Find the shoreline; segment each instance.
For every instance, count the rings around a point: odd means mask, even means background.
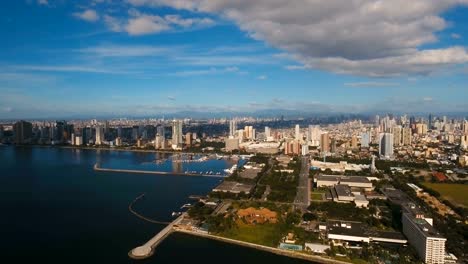
[[[99,147],[77,146],[69,145],[42,145],[38,144],[34,145],[19,145],[11,144],[9,145],[3,145],[5,146],[22,147],[26,147],[55,148],[70,149],[87,150],[91,150],[114,151],[121,151],[145,153],[156,153],[173,154],[196,155],[207,155],[214,154],[225,155],[229,155],[228,153],[220,152],[187,152],[174,150],[164,149],[159,150],[153,149],[135,149],[115,148],[107,147],[103,148]]]
[[[252,243],[214,235],[197,232],[179,228],[174,227],[173,232],[191,235],[222,242],[255,249],[275,254],[292,258],[300,259],[304,260],[317,262],[323,264],[348,264],[351,262],[346,262],[314,255],[305,254],[305,253],[286,250],[266,246]]]

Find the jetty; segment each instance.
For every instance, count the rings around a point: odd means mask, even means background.
[[[164,175],[188,176],[210,177],[220,178],[224,178],[225,176],[226,175],[216,174],[208,174],[201,172],[202,173],[182,172],[174,172],[156,171],[140,170],[122,169],[102,168],[96,163],[93,168],[95,171],[106,172],[128,173],[143,174]]]
[[[188,213],[182,213],[181,215],[163,229],[147,242],[141,246],[135,248],[128,253],[129,257],[133,258],[134,259],[144,259],[149,257],[153,255],[154,251],[158,244],[174,231],[174,226],[180,223],[186,215]]]

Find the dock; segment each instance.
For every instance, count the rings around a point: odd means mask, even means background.
[[[202,174],[204,173],[198,174],[199,173],[174,172],[156,171],[140,170],[120,169],[104,168],[100,167],[97,162],[93,168],[96,171],[107,172],[128,173],[143,174],[164,175],[188,176],[210,177],[218,178],[222,178],[226,177],[225,175],[209,174]]]
[[[135,248],[128,253],[129,257],[133,258],[134,259],[144,259],[149,257],[153,255],[154,251],[158,244],[174,231],[173,229],[175,225],[179,224],[186,215],[188,213],[183,213],[177,218],[163,229],[147,242],[141,246]]]

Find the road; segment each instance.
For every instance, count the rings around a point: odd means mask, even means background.
[[[301,170],[299,176],[299,184],[297,188],[297,194],[294,203],[298,210],[299,208],[302,212],[306,211],[308,206],[309,206],[310,192],[309,169],[310,171],[309,160],[308,156],[303,156],[301,162]]]

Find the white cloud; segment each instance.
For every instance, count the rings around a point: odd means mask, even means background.
[[[344,83],[345,86],[356,87],[392,87],[399,86],[399,84],[398,83],[382,82],[353,82],[351,83]]]
[[[265,75],[261,75],[256,78],[259,80],[266,80],[268,77]]]
[[[219,68],[212,67],[212,68],[200,70],[196,70],[180,71],[168,74],[168,76],[187,77],[191,76],[206,75],[217,74],[234,73],[239,72],[239,68],[235,67],[231,67]]]
[[[460,39],[461,37],[461,35],[460,34],[452,33],[451,36],[451,38],[456,39]]]
[[[121,45],[103,45],[99,46],[89,47],[75,50],[77,52],[91,56],[106,57],[137,57],[158,56],[167,55],[176,48],[168,49],[170,48],[156,46],[138,45],[129,46]]]
[[[143,16],[132,18],[128,20],[128,24],[125,26],[125,30],[131,35],[142,35],[146,34],[157,33],[170,29],[169,25],[159,16],[143,15]]]
[[[436,33],[445,29],[450,24],[440,14],[458,5],[468,5],[468,0],[404,0],[378,1],[370,0],[348,1],[335,0],[323,1],[296,0],[292,5],[290,1],[274,0],[239,1],[219,0],[126,0],[134,6],[149,6],[153,7],[168,6],[178,9],[185,9],[195,12],[220,14],[236,23],[253,38],[264,41],[289,53],[306,68],[320,69],[340,73],[379,77],[418,74],[427,74],[451,65],[468,63],[468,53],[464,47],[447,47],[429,50],[420,47],[438,41]],[[289,67],[293,70],[299,68]]]
[[[106,14],[105,16],[104,14],[104,21],[107,26],[111,31],[115,32],[119,32],[123,31],[123,22],[120,20],[112,16]]]
[[[91,9],[88,9],[82,12],[77,12],[73,14],[76,17],[83,20],[90,22],[94,22],[98,20],[99,20],[99,16],[95,10]]]
[[[39,0],[36,2],[40,5],[49,5],[48,0]]]
[[[173,96],[167,96],[167,99],[173,101],[175,101],[177,99]]]
[[[307,67],[303,65],[289,65],[285,66],[285,69],[290,70],[303,70],[307,69]]]
[[[428,102],[433,101],[433,98],[431,97],[425,97],[424,96],[423,101]]]

